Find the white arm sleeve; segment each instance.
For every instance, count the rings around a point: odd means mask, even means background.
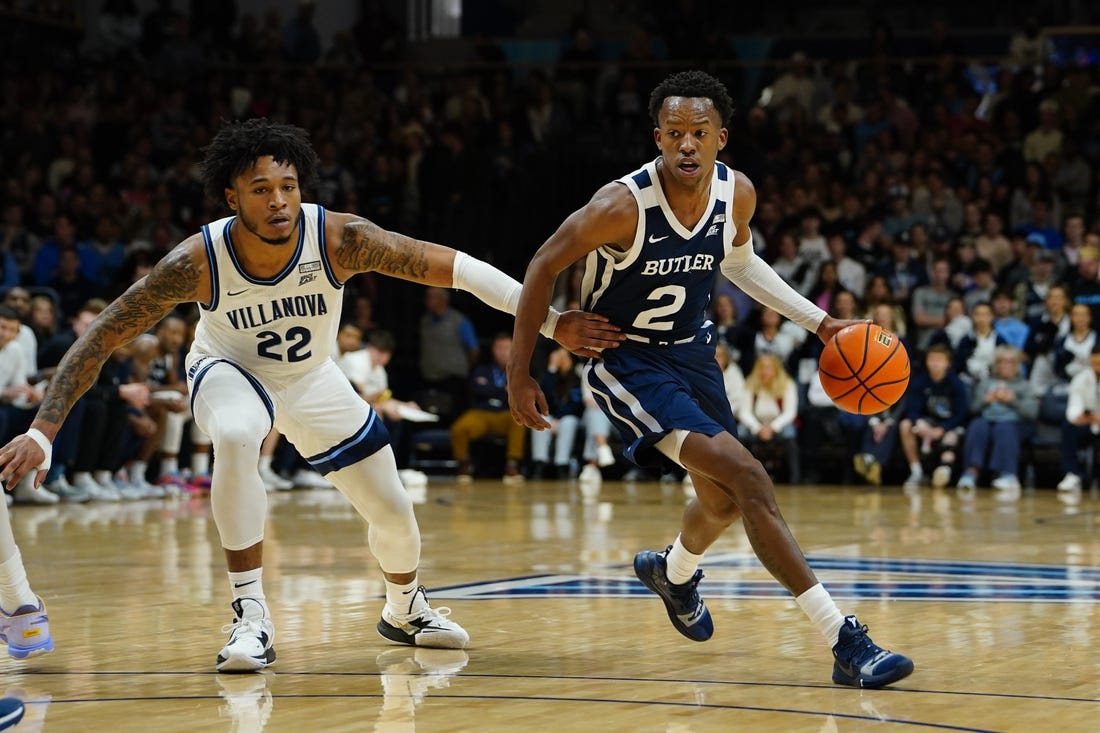
[[[498,310],[515,315],[523,285],[493,266],[461,252],[456,252],[453,268],[453,287],[469,292],[488,305]],[[551,307],[540,329],[541,334],[552,339],[560,313]]]
[[[733,247],[720,264],[723,275],[748,295],[762,304],[771,308],[805,329],[815,333],[827,314],[791,287],[761,258],[754,251],[751,236],[744,245]]]

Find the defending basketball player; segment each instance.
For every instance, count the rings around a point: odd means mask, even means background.
[[[366,402],[360,400],[331,357],[340,318],[342,284],[357,273],[373,271],[424,284],[465,289],[492,306],[513,313],[521,285],[494,268],[456,250],[386,231],[363,218],[301,202],[301,189],[315,185],[318,160],[304,129],[258,120],[223,125],[206,151],[201,170],[207,194],[228,204],[234,215],[207,225],[173,249],[149,273],[111,304],[67,352],[56,372],[30,430],[0,450],[0,479],[12,484],[34,469],[39,486],[49,465],[51,442],[76,399],[88,389],[109,354],[149,329],[179,303],[198,302],[201,318],[186,363],[193,417],[215,448],[210,503],[227,559],[235,617],[216,663],[218,671],[254,671],[274,663],[274,628],[262,585],[262,546],[268,499],[257,467],[261,443],[272,427],[280,431],[342,492],[369,523],[368,544],[384,571],[387,600],[376,630],[390,642],[423,647],[462,648],[468,643],[467,631],[448,617],[449,609],[431,609],[417,575],[421,538],[410,500],[399,479],[387,431]],[[578,354],[616,345],[620,335],[602,318],[573,312],[559,318],[544,308],[545,332]]]
[[[681,533],[665,552],[641,551],[633,563],[639,579],[662,598],[674,627],[690,639],[701,642],[711,637],[714,624],[696,589],[703,574],[697,568],[706,549],[740,516],[759,561],[787,588],[833,649],[833,681],[840,684],[878,688],[911,674],[912,660],[877,647],[854,616],[843,616],[806,561],[776,506],[773,485],[760,463],[736,440],[731,412],[714,355],[714,326],[704,318],[716,269],[751,296],[827,341],[842,328],[857,322],[834,320],[787,285],[754,251],[749,224],[755,208],[755,189],[746,176],[716,161],[725,144],[732,103],[723,84],[707,74],[696,71],[673,75],[657,86],[649,100],[659,158],[598,190],[589,203],[571,215],[536,253],[527,270],[517,315],[508,379],[510,406],[517,421],[536,429],[545,429],[546,399],[528,371],[536,335],[558,273],[586,256],[581,306],[624,328],[627,341],[587,368],[586,378],[600,405],[623,436],[627,457],[641,465],[655,461],[658,451],[689,470],[697,494],[684,511]]]

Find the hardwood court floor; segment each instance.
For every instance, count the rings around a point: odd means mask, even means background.
[[[374,633],[383,591],[362,523],[335,491],[294,492],[272,496],[264,583],[277,623],[278,664],[263,675],[217,675],[212,668],[230,612],[222,557],[206,500],[13,509],[14,524],[36,589],[46,598],[58,651],[26,662],[0,661],[4,690],[30,703],[20,731],[224,731],[238,733],[297,731],[656,731],[671,733],[718,731],[1083,731],[1100,729],[1100,657],[1093,649],[1100,623],[1100,543],[1095,539],[1100,498],[1086,493],[1079,505],[1067,507],[1048,491],[1026,493],[1018,503],[999,504],[986,492],[965,503],[952,490],[906,495],[898,488],[780,488],[780,505],[809,557],[844,609],[858,612],[876,640],[914,657],[917,672],[894,689],[867,691],[831,685],[831,653],[794,604],[754,560],[738,526],[707,555],[703,590],[716,622],[715,638],[701,645],[682,638],[670,626],[660,603],[634,579],[630,564],[634,551],[672,541],[683,499],[679,485],[610,483],[590,502],[564,482],[510,487],[487,481],[464,487],[434,478],[418,511],[424,537],[422,578],[472,635],[467,652],[388,647]]]

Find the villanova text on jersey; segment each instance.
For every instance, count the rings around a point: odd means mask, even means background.
[[[228,360],[248,371],[283,376],[301,373],[319,366],[330,357],[336,337],[342,304],[342,284],[336,280],[325,247],[325,212],[321,206],[302,203],[297,246],[283,270],[269,278],[259,278],[245,271],[237,255],[232,239],[233,216],[202,227],[211,272],[213,296],[210,305],[202,305],[192,353],[195,358],[207,356]]]
[[[584,310],[601,314],[633,336],[665,341],[676,341],[693,338],[705,324],[715,273],[731,246],[736,232],[731,216],[734,185],[732,171],[722,163],[716,163],[711,185],[709,204],[704,214],[690,231],[675,218],[661,187],[654,161],[618,181],[628,187],[638,204],[639,220],[634,242],[626,252],[604,246],[588,254],[582,285],[582,306]]]
[[[268,304],[261,303],[241,307],[225,312],[226,317],[234,329],[253,328],[266,325],[287,317],[310,317],[328,314],[328,310],[323,292],[306,295],[300,295],[271,300]]]

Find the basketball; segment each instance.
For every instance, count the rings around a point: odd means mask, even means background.
[[[819,375],[825,392],[839,408],[855,414],[868,415],[879,413],[895,404],[904,394],[910,379],[910,361],[906,349],[897,335],[869,322],[844,327],[826,344],[819,361]]]

